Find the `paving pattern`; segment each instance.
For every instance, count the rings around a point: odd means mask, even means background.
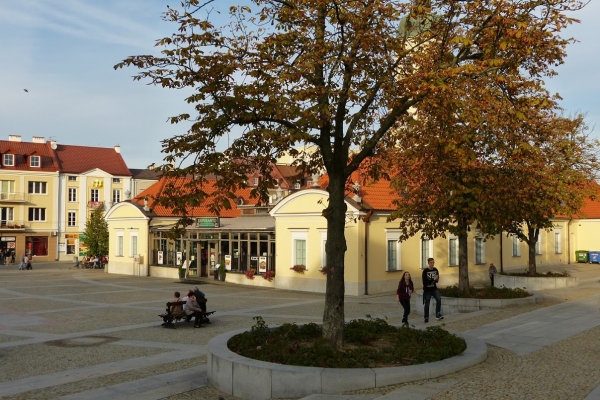
[[[66,263],[36,264],[34,271],[19,271],[13,266],[0,266],[0,399],[216,399],[221,396],[228,400],[236,400],[206,385],[206,344],[214,335],[254,325],[253,317],[261,315],[269,326],[288,322],[302,323],[322,320],[324,295],[231,285],[207,280],[200,289],[208,295],[208,309],[217,311],[211,324],[201,329],[193,329],[192,324],[181,323],[175,330],[161,328],[158,316],[176,290],[183,293],[193,286],[172,280],[110,275],[98,270],[79,270]],[[521,308],[448,315],[444,321],[428,323],[433,326],[444,322],[447,329],[478,337],[489,344],[489,359],[482,364],[441,378],[367,391],[357,391],[338,396],[309,396],[313,400],[408,399],[600,399],[600,340],[600,266],[577,265],[569,266],[571,272],[580,276],[581,287],[547,292],[541,304]],[[345,304],[346,318],[387,317],[392,324],[401,320],[401,309],[391,293],[387,295],[348,297]],[[423,328],[422,318],[411,314],[410,323]]]

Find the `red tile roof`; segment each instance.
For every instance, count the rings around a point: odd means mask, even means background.
[[[38,171],[51,172],[55,172],[59,170],[59,165],[54,153],[51,148],[49,143],[44,143],[22,142],[0,140],[0,153],[3,157],[0,161],[0,170]],[[14,166],[4,166],[4,154],[14,154]],[[40,167],[30,167],[30,155],[40,156]]]
[[[172,210],[164,206],[157,203],[155,199],[162,193],[166,185],[170,183],[174,183],[175,187],[181,187],[182,192],[190,190],[182,186],[191,181],[191,178],[161,178],[160,180],[138,195],[132,201],[140,205],[144,205],[144,198],[148,198],[148,205],[157,216],[166,217],[178,217],[177,215],[173,215]],[[207,198],[198,206],[193,207],[189,206],[185,209],[190,217],[216,216],[207,206],[211,199]],[[221,209],[219,217],[239,217],[242,213],[237,207],[235,200],[231,200],[231,209]],[[244,205],[249,205],[257,201],[250,198],[251,188],[236,190],[235,195],[237,199],[242,198]],[[202,188],[204,192],[209,193],[216,191],[213,180],[209,180],[208,182],[204,183]]]
[[[359,174],[356,172],[352,174],[351,182],[358,182],[361,186],[359,194],[363,201],[363,205],[374,210],[385,211],[391,211],[397,208],[393,203],[394,200],[399,199],[399,196],[396,190],[390,187],[390,181],[385,179],[381,179],[375,182],[367,182],[359,178]],[[328,175],[324,175],[319,180],[319,186],[324,189],[327,188],[329,181]],[[351,198],[355,195],[349,185],[347,185],[346,192],[346,196]]]
[[[64,173],[83,173],[98,168],[112,175],[119,176],[132,176],[120,153],[117,153],[114,148],[90,147],[86,146],[64,145],[59,144],[56,149],[56,153]]]

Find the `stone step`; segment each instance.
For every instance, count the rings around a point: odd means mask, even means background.
[[[299,400],[426,400],[434,396],[440,392],[453,386],[458,381],[447,381],[443,382],[432,382],[419,385],[406,385],[384,395],[375,394],[371,395],[338,395],[316,394],[305,397]]]

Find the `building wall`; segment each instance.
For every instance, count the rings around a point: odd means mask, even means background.
[[[81,174],[60,174],[60,195],[59,199],[61,212],[60,225],[60,243],[62,243],[59,259],[71,261],[75,257],[81,257],[86,250],[79,236],[84,233],[87,220],[95,208],[100,207],[107,211],[113,204],[113,190],[120,190],[120,201],[124,201],[130,186],[130,178],[114,176],[98,169]],[[75,213],[76,218],[74,226],[69,226],[69,212]],[[75,189],[77,198],[71,202],[69,198],[69,189]],[[92,189],[98,190],[98,203],[92,202]],[[115,178],[121,182],[114,182]]]
[[[148,268],[149,259],[148,255],[148,237],[149,233],[148,220],[137,207],[128,203],[119,203],[111,208],[107,213],[106,217],[109,233],[109,260],[107,268],[107,272],[111,273],[141,276],[148,276],[149,271]],[[137,252],[134,248],[134,239],[137,243]],[[139,263],[135,260],[139,255]]]
[[[0,171],[0,181],[14,181],[14,192],[19,200],[15,200],[14,197],[0,198],[0,207],[13,209],[12,223],[8,220],[6,226],[0,228],[0,237],[15,237],[15,253],[18,257],[29,248],[33,253],[33,260],[46,261],[56,260],[58,241],[57,235],[58,225],[58,206],[57,202],[58,188],[58,174],[53,172],[19,171],[12,170],[5,172]],[[29,193],[29,182],[45,183],[45,193]],[[42,220],[30,220],[29,215],[30,209],[43,209],[46,217]],[[48,243],[44,246],[27,244],[28,241],[43,241]],[[36,210],[35,215],[40,216],[40,211]],[[42,186],[36,184],[36,189]],[[41,249],[45,247],[45,254]]]
[[[600,237],[598,233],[600,230],[600,219],[588,219],[586,220],[580,219],[578,220],[573,220],[569,226],[571,239],[570,248],[570,259],[572,263],[578,262],[577,261],[575,252],[579,250],[594,251],[600,251]],[[564,228],[563,231],[566,238],[569,234],[568,229]],[[565,254],[568,250],[565,246]]]

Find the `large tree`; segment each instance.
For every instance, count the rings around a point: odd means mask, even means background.
[[[505,73],[541,76],[553,74],[552,66],[562,62],[569,39],[560,37],[561,30],[573,20],[565,14],[584,5],[576,0],[475,0],[414,0],[252,0],[229,8],[229,20],[222,27],[213,23],[220,3],[210,0],[184,0],[180,11],[169,7],[163,18],[179,25],[176,34],[156,41],[162,55],[131,56],[114,67],[134,66],[142,70],[133,78],[168,88],[187,88],[194,91],[186,100],[195,110],[171,118],[172,123],[190,122],[187,132],[163,141],[164,160],[177,166],[164,172],[171,175],[194,174],[201,182],[208,173],[219,173],[214,204],[215,210],[228,205],[235,188],[245,185],[248,172],[258,170],[265,178],[253,193],[264,200],[272,181],[269,177],[270,164],[285,152],[299,144],[311,144],[317,149],[313,154],[291,151],[306,174],[324,169],[329,177],[329,201],[323,215],[327,220],[327,276],[323,330],[324,336],[336,346],[342,346],[344,321],[345,187],[350,175],[372,156],[410,109],[458,77],[494,76],[500,79]],[[186,196],[174,196],[164,201],[176,208],[185,203],[197,203],[205,194],[197,183]],[[219,141],[230,136],[234,127],[241,127],[240,137],[233,139],[226,150],[220,150]]]
[[[86,223],[85,228],[86,242],[88,249],[88,255],[92,255],[103,256],[108,255],[109,245],[109,238],[108,225],[104,217],[104,212],[103,208],[97,208],[92,211]]]

